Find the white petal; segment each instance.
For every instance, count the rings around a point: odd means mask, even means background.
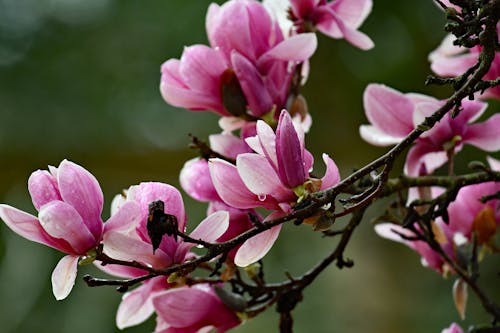
[[[77,267],[79,256],[67,255],[60,260],[56,266],[53,272],[51,277],[53,293],[57,300],[63,300],[68,296],[72,289],[74,285],[77,273]]]

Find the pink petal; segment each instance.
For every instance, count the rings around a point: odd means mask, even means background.
[[[326,166],[325,176],[321,179],[321,186],[320,190],[323,190],[332,187],[337,184],[340,180],[340,176],[338,168],[334,161],[326,154],[323,154],[322,157],[324,162]]]
[[[374,47],[374,43],[368,36],[352,27],[346,24],[339,15],[329,8],[325,6],[323,10],[331,16],[331,20],[325,19],[317,23],[318,30],[327,35],[333,38],[339,38],[338,32],[349,42],[353,45],[363,50],[368,50]]]
[[[297,35],[291,36],[275,46],[266,53],[259,59],[259,63],[263,63],[270,60],[297,61],[301,62],[310,58],[314,53],[317,47],[317,39],[315,33],[303,33]]]
[[[157,268],[164,268],[170,266],[174,259],[164,253],[161,248],[157,249],[154,256],[153,253],[153,249],[151,244],[141,240],[136,236],[124,234],[119,232],[111,231],[104,234],[103,243],[103,251],[109,256],[115,259],[129,261],[139,261]]]
[[[214,242],[225,233],[229,226],[229,213],[225,211],[219,211],[210,215],[203,220],[195,229],[190,235],[191,238],[203,240],[207,242]]]
[[[79,214],[73,206],[61,201],[53,201],[43,206],[39,213],[40,226],[52,237],[66,240],[71,246],[77,254],[83,255],[89,250],[97,245],[100,239],[95,238]]]
[[[281,229],[282,225],[280,224],[253,237],[244,242],[236,254],[234,261],[236,265],[241,267],[245,267],[259,260],[265,256],[271,248],[274,243],[278,237]],[[284,214],[281,212],[276,212],[269,215],[265,220],[271,220],[279,217]]]
[[[493,171],[500,171],[500,160],[495,159],[489,156],[487,156],[487,160],[490,167]]]
[[[234,312],[227,307],[218,297],[209,285],[202,284],[198,284],[192,287],[184,287],[168,290],[161,293],[154,297],[153,303],[160,319],[159,322],[163,328],[171,326],[172,331],[168,330],[165,332],[193,332],[191,333],[211,332],[210,328],[215,328],[218,333],[222,333],[235,326],[239,325],[240,321]]]
[[[74,286],[77,273],[77,268],[79,257],[72,255],[67,255],[60,260],[56,266],[51,276],[53,294],[57,300],[62,300],[66,298],[69,294]]]
[[[219,5],[215,3],[211,3],[208,8],[205,20],[205,29],[207,32],[208,39],[211,45],[214,46],[215,44],[214,33],[214,29],[216,26],[220,9],[220,5]]]
[[[212,307],[214,302],[211,296],[205,292],[196,288],[180,287],[182,288],[171,289],[156,295],[153,299],[154,308],[160,317],[173,327],[188,327],[202,321],[210,311],[210,307]]]
[[[347,25],[353,28],[358,28],[368,16],[372,9],[372,0],[337,0],[328,4],[335,12],[342,21]]]
[[[443,332],[440,333],[463,333],[463,331],[461,327],[457,324],[456,323],[452,323],[449,327],[441,331]]]
[[[160,200],[164,202],[164,212],[168,214],[176,216],[179,230],[184,231],[185,227],[186,219],[183,201],[180,192],[174,187],[168,184],[157,182],[143,182],[134,188],[133,194],[129,195],[131,200],[135,200],[140,204],[142,215],[144,217],[148,216],[149,212],[149,203]],[[146,219],[143,217],[142,223],[145,224],[141,227],[145,228]]]
[[[275,170],[279,169],[278,168],[278,161],[276,153],[276,137],[274,132],[268,124],[263,121],[259,120],[256,125],[257,136],[258,136],[263,153],[272,165]],[[261,153],[257,149],[256,152]]]
[[[109,264],[103,265],[98,261],[94,261],[94,265],[100,270],[112,276],[118,277],[126,279],[139,277],[148,274],[148,272],[144,270],[136,268],[114,264]]]
[[[403,138],[412,131],[414,127],[413,122],[413,112],[414,108],[412,104],[405,95],[393,89],[381,84],[370,84],[365,90],[363,100],[366,115],[371,124],[387,135],[396,138]]]
[[[446,153],[440,151],[436,151],[437,148],[424,143],[420,143],[413,146],[409,151],[407,155],[404,169],[404,173],[409,176],[420,176],[421,167],[424,166],[427,168],[431,167],[431,170],[427,169],[426,172],[430,173],[443,164],[447,161]],[[430,158],[425,159],[426,155],[433,153]],[[426,161],[430,163],[425,164]]]
[[[54,200],[62,200],[58,187],[56,178],[47,171],[43,170],[37,170],[31,174],[28,180],[28,188],[34,205],[37,210],[42,206],[47,203]]]
[[[290,0],[291,9],[292,9],[295,16],[301,18],[305,17],[310,14],[319,3],[321,1],[317,0]]]
[[[293,188],[304,183],[307,175],[304,172],[303,148],[300,141],[297,133],[294,128],[292,120],[289,114],[284,109],[280,115],[276,132],[276,151],[278,162],[278,175],[283,184],[290,188]]]
[[[165,101],[173,106],[186,108],[192,110],[212,110],[223,116],[228,116],[229,114],[223,107],[220,95],[209,94],[209,92],[193,90],[184,84],[183,80],[180,76],[179,69],[180,65],[180,61],[176,59],[170,59],[162,65],[162,73],[160,87],[160,91]]]
[[[152,300],[154,295],[156,294],[167,285],[165,277],[160,276],[149,280],[139,287],[128,293],[124,294],[116,315],[116,324],[119,329],[122,329],[140,324],[149,318],[154,313],[154,308]]]
[[[65,160],[59,165],[57,178],[61,195],[64,201],[74,207],[82,218],[84,223],[96,239],[100,239],[102,233],[103,227],[101,216],[103,205],[103,194],[98,182],[94,176],[82,167],[70,161]]]
[[[42,227],[38,219],[34,216],[18,209],[7,205],[1,204],[0,207],[0,217],[10,229],[19,235],[31,241],[46,245],[57,249],[66,253],[71,253],[74,251],[66,241],[56,239],[49,235]]]
[[[273,100],[267,89],[263,78],[255,66],[249,60],[239,53],[235,51],[231,53],[231,63],[235,72],[242,89],[247,100],[248,106],[254,116],[259,117],[272,110],[273,105]]]
[[[402,137],[397,137],[391,136],[387,134],[377,127],[370,125],[360,125],[359,132],[362,139],[371,144],[377,146],[387,146],[394,145],[402,141]]]
[[[235,165],[233,165],[221,159],[209,159],[209,166],[210,172],[215,189],[216,188],[217,192],[224,202],[233,207],[243,209],[252,208],[260,206],[260,203],[256,195],[248,190],[241,178]]]
[[[212,182],[209,170],[208,163],[205,159],[196,158],[186,162],[181,170],[179,178],[182,188],[193,198],[199,201],[204,201],[208,202],[213,201],[219,201],[220,199]]]
[[[381,223],[375,225],[374,228],[375,232],[381,237],[397,242],[402,243],[408,245],[409,241],[406,240],[400,236],[400,234],[409,237],[413,237],[416,235],[409,230],[398,225],[391,223]]]
[[[487,120],[481,123],[475,124],[469,126],[463,139],[464,143],[468,143],[486,151],[491,152],[500,150],[500,114],[495,114]]]
[[[139,223],[142,217],[140,207],[137,202],[133,201],[126,201],[107,221],[104,225],[104,233],[112,231],[120,232],[124,232],[133,230],[139,226]]]
[[[209,140],[211,149],[220,154],[227,157],[235,159],[239,154],[243,153],[250,152],[245,142],[241,138],[231,134],[227,133],[221,134],[209,135]]]
[[[220,51],[211,48],[204,45],[196,45],[184,48],[179,67],[179,73],[183,81],[183,83],[193,90],[198,91],[203,91],[208,94],[213,95],[215,100],[220,94],[220,78],[223,73],[228,67]]]
[[[237,159],[237,165],[238,173],[246,187],[252,192],[260,197],[271,196],[275,198],[279,201],[283,201],[294,197],[293,193],[280,182],[274,170],[265,157],[257,154],[248,153],[239,155]]]

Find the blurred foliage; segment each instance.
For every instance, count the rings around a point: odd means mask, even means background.
[[[176,110],[164,103],[158,91],[160,64],[169,58],[180,56],[183,46],[207,42],[204,30],[204,16],[210,1],[152,0],[0,0],[0,157],[0,200],[33,213],[26,187],[26,180],[32,171],[67,158],[81,164],[96,175],[104,191],[107,208],[114,194],[139,181],[157,180],[178,185],[178,173],[184,162],[196,154],[187,148],[189,132],[203,138],[217,131],[217,117],[211,114]],[[376,47],[365,53],[344,42],[319,36],[319,48],[311,62],[311,73],[304,91],[315,121],[306,141],[315,156],[326,151],[337,161],[344,176],[381,154],[384,150],[368,146],[357,136],[359,125],[366,122],[362,107],[362,91],[369,82],[381,82],[403,91],[416,91],[443,97],[449,92],[446,88],[426,87],[422,84],[430,71],[426,56],[442,40],[444,16],[431,1],[404,1],[374,0],[374,11],[361,29],[375,41]],[[377,238],[367,219],[352,240],[346,254],[356,262],[353,268],[340,271],[333,267],[306,291],[305,299],[294,312],[297,332],[438,332],[452,321],[458,320],[451,297],[452,280],[446,280],[419,265],[417,255],[402,246]],[[61,254],[20,238],[5,227],[0,227],[0,319],[3,333],[115,332],[114,315],[121,298],[112,288],[89,289],[80,279],[67,300],[55,302],[50,289],[50,273]],[[268,278],[277,281],[285,278],[284,271],[299,275],[328,252],[332,241],[301,227],[288,226],[266,260]],[[270,311],[238,328],[235,332],[277,331],[277,315]],[[191,228],[204,214],[205,206],[185,198]],[[474,322],[487,320],[472,296],[467,318]],[[153,331],[154,319],[144,325],[124,331],[129,332]],[[493,276],[488,285],[495,286],[493,264],[487,262],[485,277]],[[383,203],[379,203],[369,210],[373,217],[384,209]],[[98,275],[103,274],[89,266],[78,273],[88,272]],[[475,156],[475,151],[466,149],[463,161]]]

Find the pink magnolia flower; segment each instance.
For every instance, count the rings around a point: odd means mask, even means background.
[[[316,179],[309,176],[313,163],[313,156],[305,149],[304,135],[300,127],[294,125],[289,114],[284,109],[280,115],[276,134],[269,125],[262,121],[257,122],[257,135],[246,140],[255,153],[247,153],[238,155],[235,165],[220,159],[210,159],[209,164],[210,172],[215,189],[222,200],[230,206],[241,209],[251,209],[257,207],[262,207],[276,212],[267,217],[264,221],[274,218],[291,211],[293,205],[301,195],[329,188],[340,181],[337,165],[326,155],[322,155],[327,168],[324,177],[320,179]],[[246,241],[235,256],[235,263],[240,266],[246,266],[262,258],[272,246],[278,235],[282,225],[278,225]]]
[[[457,324],[456,323],[452,323],[449,327],[441,331],[443,332],[440,333],[464,333],[461,327]]]
[[[430,53],[429,60],[431,63],[431,69],[438,75],[448,77],[453,77],[461,75],[472,66],[477,63],[481,51],[481,47],[477,46],[470,49],[452,44],[456,37],[448,34],[437,49]],[[483,80],[494,80],[500,77],[500,52],[496,51],[494,60],[488,72],[483,78]],[[479,95],[482,98],[500,98],[500,86],[495,86],[497,87],[488,88],[483,94]],[[500,23],[497,26],[497,30],[500,34]]]
[[[403,238],[401,235],[411,239],[415,237],[415,234],[411,231],[399,225],[391,223],[380,223],[375,226],[375,232],[381,237],[404,244],[418,253],[421,257],[422,266],[428,267],[442,274],[449,270],[441,256],[436,252],[426,243],[420,240],[411,240]],[[449,226],[440,220],[433,223],[435,230],[443,237],[439,239],[442,248],[448,255],[452,259],[456,257],[454,251],[453,236]]]
[[[189,251],[195,244],[185,242],[181,239],[177,240],[170,236],[164,235],[158,248],[153,254],[153,248],[147,229],[147,223],[150,203],[160,200],[164,203],[164,212],[176,218],[179,231],[184,232],[186,228],[186,222],[183,202],[179,191],[169,184],[150,182],[132,186],[128,189],[126,198],[121,197],[115,200],[115,212],[105,226],[105,233],[103,239],[105,253],[116,259],[138,261],[158,269],[168,267],[174,264],[183,262],[188,255]],[[206,217],[191,234],[192,238],[213,242],[227,230],[229,216],[226,212],[221,211]]]
[[[105,231],[103,239],[103,251],[109,256],[115,259],[140,262],[153,268],[160,269],[181,263],[193,256],[189,251],[195,244],[185,242],[181,239],[176,240],[172,236],[164,235],[158,248],[154,253],[151,240],[148,235],[147,224],[150,203],[160,200],[164,203],[164,213],[175,216],[180,231],[185,232],[186,222],[184,207],[181,195],[175,188],[167,184],[150,182],[132,186],[127,191],[126,197],[119,196],[113,201],[112,215],[105,225]],[[138,324],[147,319],[153,312],[152,299],[157,293],[169,287],[165,277],[158,277],[143,284],[129,293],[125,294],[117,314],[117,327],[123,328]],[[208,242],[214,242],[224,234],[228,227],[229,221],[228,212],[219,211],[212,214],[205,219],[191,232],[190,236],[195,239],[201,239]],[[127,277],[136,277],[145,274],[139,270],[119,268],[113,265],[107,265],[102,269],[112,274]]]
[[[223,303],[215,293],[211,286],[204,284],[198,284],[192,287],[184,287],[167,290],[157,295],[153,299],[153,304],[158,315],[155,333],[174,333],[189,332],[196,333],[207,332],[214,330],[218,333],[222,333],[242,323],[235,313]]]
[[[206,29],[211,47],[198,45],[185,48],[180,60],[171,59],[162,64],[162,75],[160,89],[164,98],[169,104],[193,110],[211,110],[223,116],[235,115],[240,116],[249,111],[252,116],[260,117],[274,109],[284,108],[289,92],[289,88],[296,63],[305,61],[315,52],[317,42],[314,34],[302,34],[285,39],[278,25],[259,2],[251,0],[232,0],[223,5],[211,4],[206,17]]]
[[[98,246],[102,238],[103,226],[101,215],[103,204],[103,194],[95,177],[82,167],[64,159],[57,168],[49,166],[49,171],[38,170],[32,173],[28,181],[28,188],[34,205],[38,212],[38,218],[30,214],[5,204],[0,205],[0,216],[9,228],[26,239],[49,246],[67,254],[59,261],[52,274],[52,287],[55,298],[61,300],[67,297],[74,285],[79,257]]]
[[[464,187],[460,189],[455,200],[447,208],[449,220],[448,225],[440,218],[436,219],[433,230],[444,251],[452,258],[456,258],[455,248],[471,241],[475,232],[479,244],[486,244],[495,236],[500,221],[499,200],[495,199],[482,203],[480,199],[487,196],[492,195],[500,191],[500,182],[488,182]],[[413,232],[398,225],[390,223],[382,223],[375,226],[375,231],[382,237],[405,244],[420,254],[425,265],[441,273],[445,272],[443,259],[424,242],[405,239],[400,236],[414,237]],[[495,171],[500,170],[500,161],[489,158],[490,167]],[[433,189],[432,197],[436,197],[442,190]]]
[[[363,50],[371,49],[374,45],[372,40],[365,34],[357,30],[361,25],[371,11],[372,7],[372,0],[336,0],[329,2],[325,0],[290,0],[291,8],[291,19],[299,32],[307,30],[309,26],[313,26],[326,35],[337,39],[344,38],[353,45]]]
[[[405,168],[405,173],[412,176],[418,175],[423,167],[430,173],[442,165],[447,161],[447,149],[453,148],[455,153],[461,150],[463,144],[469,144],[486,151],[495,151],[500,149],[500,115],[494,115],[482,123],[472,123],[480,117],[487,107],[485,103],[477,101],[471,101],[464,99],[461,104],[463,109],[457,117],[453,118],[448,114],[430,130],[420,136],[408,153]],[[365,141],[378,146],[386,146],[398,143],[426,118],[434,113],[444,102],[428,96],[412,93],[405,94],[380,84],[371,84],[365,89],[364,100],[365,114],[372,125],[361,125],[360,134]]]

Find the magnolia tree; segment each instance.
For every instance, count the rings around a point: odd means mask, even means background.
[[[478,121],[486,109],[488,99],[500,99],[500,0],[465,0],[435,1],[446,15],[445,29],[450,33],[429,57],[434,75],[425,83],[451,86],[454,92],[447,100],[399,90],[377,83],[367,85],[362,99],[368,124],[360,126],[359,135],[370,144],[389,147],[386,153],[341,180],[335,160],[323,153],[324,175],[313,172],[314,157],[306,148],[305,134],[313,130],[312,118],[301,90],[311,69],[308,61],[317,48],[316,33],[345,40],[353,46],[366,51],[375,45],[359,28],[372,9],[372,0],[301,0],[279,1],[230,0],[222,5],[210,4],[205,19],[209,45],[186,46],[179,59],[169,59],[162,65],[160,91],[166,103],[189,110],[213,112],[220,116],[221,133],[210,135],[208,144],[193,136],[193,146],[200,150],[199,157],[186,162],[180,173],[180,185],[193,199],[208,203],[207,217],[200,221],[188,221],[180,191],[167,183],[151,182],[130,186],[112,200],[110,219],[102,221],[103,193],[96,178],[81,166],[64,159],[58,166],[32,172],[27,185],[38,217],[3,203],[0,207],[0,217],[11,230],[25,238],[55,248],[65,254],[54,269],[51,278],[54,297],[59,300],[66,298],[75,284],[78,266],[92,263],[117,279],[82,276],[89,287],[114,286],[124,294],[115,319],[119,329],[139,324],[156,314],[156,333],[228,331],[274,306],[279,315],[279,332],[293,331],[292,311],[303,300],[303,292],[328,266],[349,267],[354,263],[343,255],[357,226],[372,228],[363,218],[365,211],[377,200],[387,197],[394,199],[386,211],[379,211],[375,231],[382,237],[405,244],[421,256],[423,264],[440,275],[453,278],[452,294],[459,317],[464,317],[469,293],[477,298],[492,322],[468,328],[472,332],[499,332],[500,306],[481,286],[479,279],[482,260],[497,253],[497,226],[500,221],[500,162],[487,154],[500,150],[500,114]],[[266,281],[263,265],[285,222],[336,239],[336,248],[301,276],[290,276],[279,284]],[[470,162],[467,174],[454,174],[454,158],[466,143],[484,152],[485,162]],[[464,332],[457,323],[443,323],[443,332]],[[396,161],[405,159],[403,173],[391,172]],[[198,225],[187,235],[186,224]]]

